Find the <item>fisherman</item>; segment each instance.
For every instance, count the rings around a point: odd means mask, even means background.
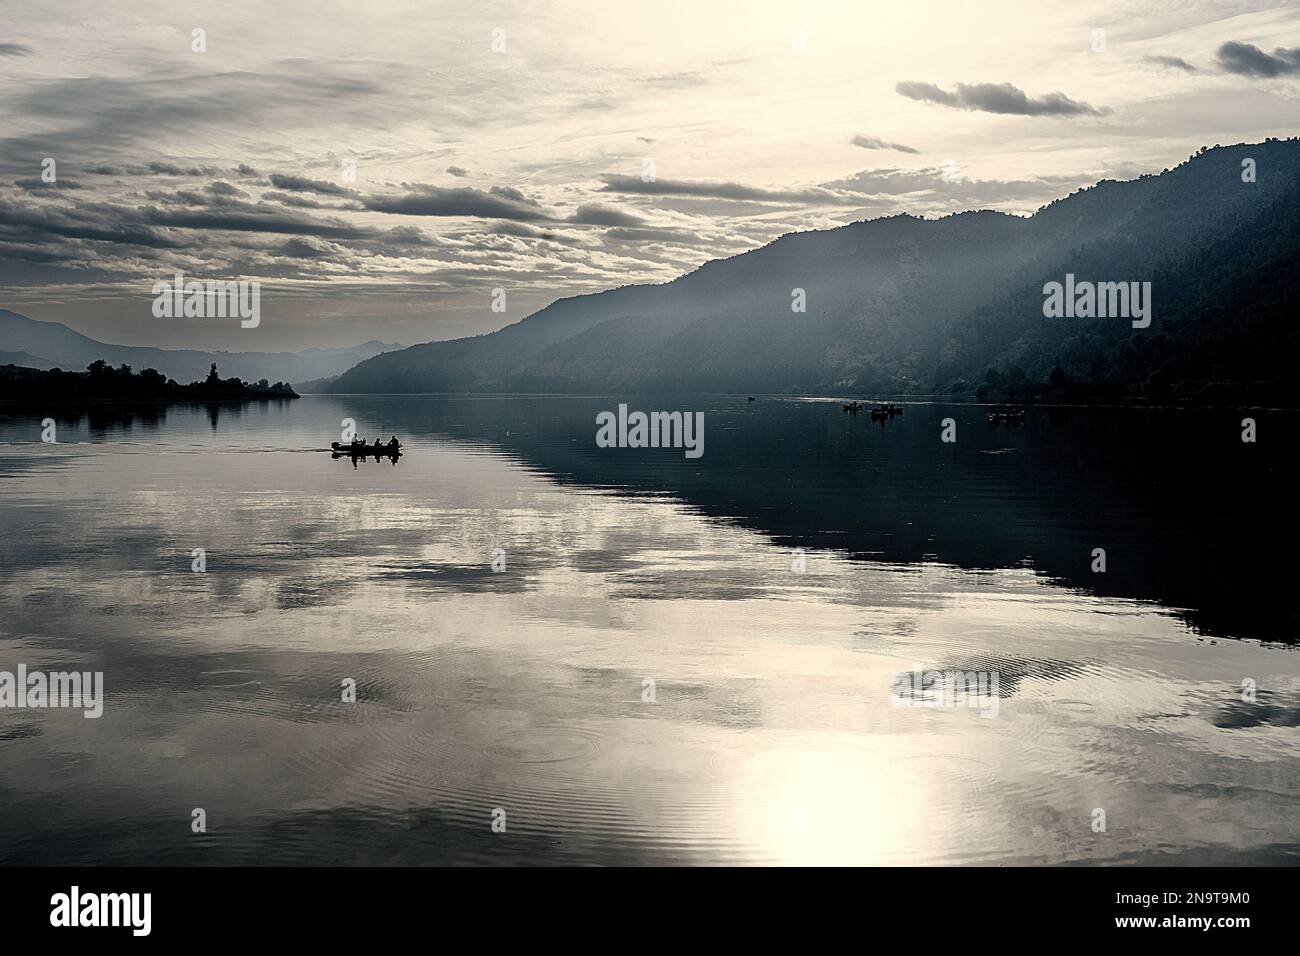
[[[388,448],[395,450],[399,448],[400,444],[394,435],[392,435],[388,444]]]

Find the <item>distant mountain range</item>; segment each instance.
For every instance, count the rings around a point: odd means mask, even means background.
[[[116,345],[100,342],[57,322],[38,321],[7,310],[0,310],[0,365],[9,364],[47,370],[57,367],[67,371],[80,371],[99,358],[115,366],[125,363],[137,370],[152,368],[182,384],[205,379],[212,363],[216,362],[223,377],[253,382],[264,379],[294,383],[332,377],[370,357],[402,346],[372,340],[352,348],[312,348],[297,352],[215,352]]]
[[[930,221],[904,215],[782,237],[755,251],[706,264],[677,280],[561,299],[517,323],[489,335],[423,344],[370,357],[321,388],[334,392],[594,392],[669,391],[1012,395],[1083,387],[1116,395],[1161,398],[1207,394],[1215,385],[1289,393],[1297,383],[1300,223],[1300,141],[1272,140],[1256,144],[1204,149],[1174,169],[1124,182],[1104,180],[1023,217],[981,210]],[[1127,318],[1049,318],[1044,315],[1044,283],[1066,281],[1067,273],[1082,282],[1151,282],[1153,306],[1151,326],[1137,329]],[[798,289],[806,296],[807,312],[791,311]]]

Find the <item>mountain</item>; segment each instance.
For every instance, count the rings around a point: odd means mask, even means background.
[[[12,365],[41,370],[48,370],[53,368],[57,365],[44,358],[20,351],[0,351],[0,366]]]
[[[1296,385],[1297,332],[1289,318],[1300,287],[1300,140],[1270,140],[1257,144],[1204,148],[1174,169],[1128,181],[1104,180],[1022,217],[980,210],[929,220],[903,215],[782,237],[754,251],[709,263],[669,283],[627,287],[557,301],[517,323],[488,335],[414,346],[367,359],[326,387],[332,392],[516,391],[522,392],[667,391],[1019,395],[1034,385],[1039,391],[1087,388],[1115,396],[1188,396],[1216,381],[1242,388],[1263,381],[1275,391]],[[1125,318],[1045,318],[1044,285],[1069,275],[1088,282],[1152,282],[1153,322],[1138,330]],[[795,289],[806,292],[807,312],[791,311]],[[1253,159],[1258,180],[1243,182],[1244,159]]]
[[[103,359],[111,365],[127,364],[137,369],[153,368],[183,384],[204,379],[214,361],[223,375],[253,382],[265,378],[271,381],[304,381],[336,375],[363,360],[399,346],[373,340],[352,348],[312,348],[297,352],[212,352],[182,349],[178,350],[107,344],[88,337],[58,322],[37,321],[8,310],[0,310],[0,364],[12,364],[44,369],[58,367],[68,371],[84,370],[93,360]]]

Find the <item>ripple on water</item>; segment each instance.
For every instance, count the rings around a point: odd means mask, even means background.
[[[526,764],[558,763],[589,758],[600,750],[600,736],[585,728],[555,726],[529,728],[507,734],[483,748],[484,754],[490,757]]]
[[[982,790],[997,782],[997,772],[991,764],[965,754],[940,752],[902,755],[886,765],[886,771],[889,775],[915,783],[929,783],[937,781],[949,781],[963,786]]]

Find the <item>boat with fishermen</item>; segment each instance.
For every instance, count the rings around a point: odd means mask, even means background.
[[[870,409],[870,415],[873,420],[891,418],[904,412],[902,407],[890,402],[884,402]],[[868,407],[866,403],[856,400],[841,404],[843,411],[855,415]]]
[[[987,412],[987,421],[991,424],[1007,423],[1012,424],[1024,424],[1026,411],[1022,408],[994,407]]]
[[[401,444],[393,435],[388,442],[376,442],[370,445],[363,439],[356,439],[350,442],[331,442],[331,450],[334,457],[347,456],[357,458],[373,456],[395,458],[401,455]]]

